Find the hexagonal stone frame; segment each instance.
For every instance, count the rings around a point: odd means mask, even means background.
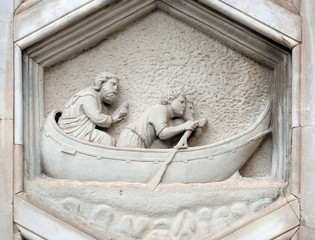
[[[15,177],[20,194],[15,196],[15,220],[24,236],[33,239],[40,239],[48,235],[49,229],[36,229],[32,224],[28,224],[23,211],[27,210],[30,214],[44,219],[52,224],[59,223],[66,236],[74,235],[75,239],[91,239],[105,237],[117,239],[126,239],[125,237],[108,229],[106,231],[106,236],[89,231],[88,226],[83,226],[78,223],[43,205],[37,199],[32,199],[23,192],[23,176],[25,172],[27,181],[30,181],[41,174],[39,154],[39,132],[43,122],[43,68],[67,59],[76,54],[98,43],[123,26],[140,18],[158,8],[219,40],[243,54],[268,67],[274,69],[276,94],[273,112],[273,162],[272,176],[287,182],[289,177],[291,126],[291,120],[289,114],[291,110],[291,77],[292,62],[290,49],[297,45],[299,39],[294,33],[286,35],[273,29],[249,23],[245,16],[234,12],[233,8],[229,8],[219,2],[205,1],[162,0],[158,1],[149,0],[145,1],[136,0],[126,1],[86,1],[82,0],[73,4],[66,14],[48,19],[48,23],[35,30],[27,28],[23,31],[24,22],[34,8],[27,9],[28,14],[18,14],[15,19],[16,30],[15,43],[15,87],[16,91],[15,104],[15,144],[24,146],[24,153],[16,154],[15,161],[19,163]],[[298,225],[297,220],[293,216],[289,229],[293,231]],[[279,209],[277,204],[266,211],[270,214]],[[283,201],[281,208],[294,201],[295,207],[297,200]],[[239,228],[245,227],[248,223],[240,224]],[[293,210],[295,217],[300,214]],[[50,2],[57,4],[58,0]],[[50,6],[43,4],[43,8]],[[25,163],[23,170],[23,159]],[[60,218],[60,223],[56,217]]]

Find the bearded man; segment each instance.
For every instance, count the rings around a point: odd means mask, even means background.
[[[169,126],[169,121],[175,118],[182,118],[184,115],[186,103],[186,98],[180,90],[174,90],[167,93],[162,99],[160,105],[153,106],[143,113],[137,120],[137,121],[127,126],[121,133],[117,141],[117,146],[120,147],[143,148],[149,148],[156,137],[162,140],[166,140],[171,138],[183,132],[188,131],[194,131],[198,125],[198,121],[193,121],[189,120],[177,126]]]
[[[116,76],[107,72],[103,72],[95,78],[94,85],[79,92],[74,95],[70,99],[65,105],[62,111],[62,114],[58,122],[60,128],[66,133],[78,138],[91,142],[101,143],[102,144],[111,146],[115,146],[115,139],[105,132],[97,128],[108,128],[112,126],[112,124],[119,122],[125,118],[128,112],[128,105],[125,104],[124,106],[120,108],[111,116],[106,114],[108,106],[114,103],[117,97],[117,92],[119,80]]]

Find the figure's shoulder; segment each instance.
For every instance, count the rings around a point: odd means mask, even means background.
[[[80,105],[83,101],[83,103],[90,102],[91,100],[94,101],[96,100],[96,94],[95,90],[91,87],[84,89],[78,92],[71,97],[65,105],[64,108],[68,108],[70,106],[75,104],[79,102]],[[89,98],[90,100],[88,100]],[[95,100],[93,100],[94,98]]]
[[[166,112],[167,112],[167,107],[164,105],[159,105],[161,104],[157,105],[156,105],[150,108],[151,111]]]
[[[91,96],[95,98],[96,96],[96,91],[92,88],[94,87],[90,87],[86,88],[78,92],[74,95],[74,97],[78,97]]]
[[[156,106],[152,106],[147,113],[149,117],[150,121],[158,121],[162,119],[167,119],[167,107],[164,105],[154,105]]]

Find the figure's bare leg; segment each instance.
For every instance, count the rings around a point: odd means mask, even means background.
[[[95,142],[103,144],[109,146],[115,146],[115,144],[116,142],[114,138],[105,132],[97,129],[94,129],[91,134],[90,142]]]

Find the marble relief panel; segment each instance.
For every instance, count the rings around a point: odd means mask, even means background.
[[[125,122],[118,125],[111,131],[116,138],[121,131],[124,125],[135,121],[144,110],[153,105],[158,103],[166,89],[182,88],[188,98],[194,102],[196,118],[206,117],[209,123],[207,129],[193,145],[197,146],[217,142],[238,134],[248,129],[255,122],[274,92],[273,81],[273,70],[259,64],[192,27],[172,17],[161,11],[157,11],[118,32],[97,45],[68,61],[60,63],[45,70],[45,111],[46,117],[52,110],[61,108],[68,98],[80,90],[92,84],[96,75],[101,72],[108,71],[120,77],[118,105],[126,99],[130,104],[129,113]]]
[[[151,106],[158,104],[161,97],[168,89],[180,88],[185,93],[186,99],[194,103],[195,119],[206,118],[208,122],[201,135],[190,142],[190,146],[202,146],[223,141],[250,129],[259,118],[275,95],[274,71],[258,63],[183,22],[170,16],[162,11],[158,10],[106,38],[101,42],[71,59],[44,69],[44,113],[46,118],[54,109],[62,109],[69,98],[81,90],[93,85],[95,75],[108,70],[119,78],[118,99],[113,105],[113,110],[125,101],[129,103],[128,114],[124,120],[116,123],[107,131],[116,141],[125,126],[136,121],[143,112]],[[267,134],[241,170],[222,183],[208,183],[178,184],[176,181],[166,186],[161,185],[156,191],[150,191],[144,183],[124,183],[76,182],[68,180],[58,180],[42,175],[40,179],[26,184],[26,191],[52,206],[89,222],[98,227],[106,226],[133,239],[197,239],[220,231],[237,221],[261,210],[283,195],[288,184],[269,178],[272,168],[272,134]],[[155,140],[150,148],[155,149],[165,149],[171,146],[159,140]],[[78,153],[65,147],[61,152],[73,155]],[[126,161],[126,170],[135,163]],[[124,170],[117,174],[125,175]],[[107,156],[98,156],[101,160]]]

